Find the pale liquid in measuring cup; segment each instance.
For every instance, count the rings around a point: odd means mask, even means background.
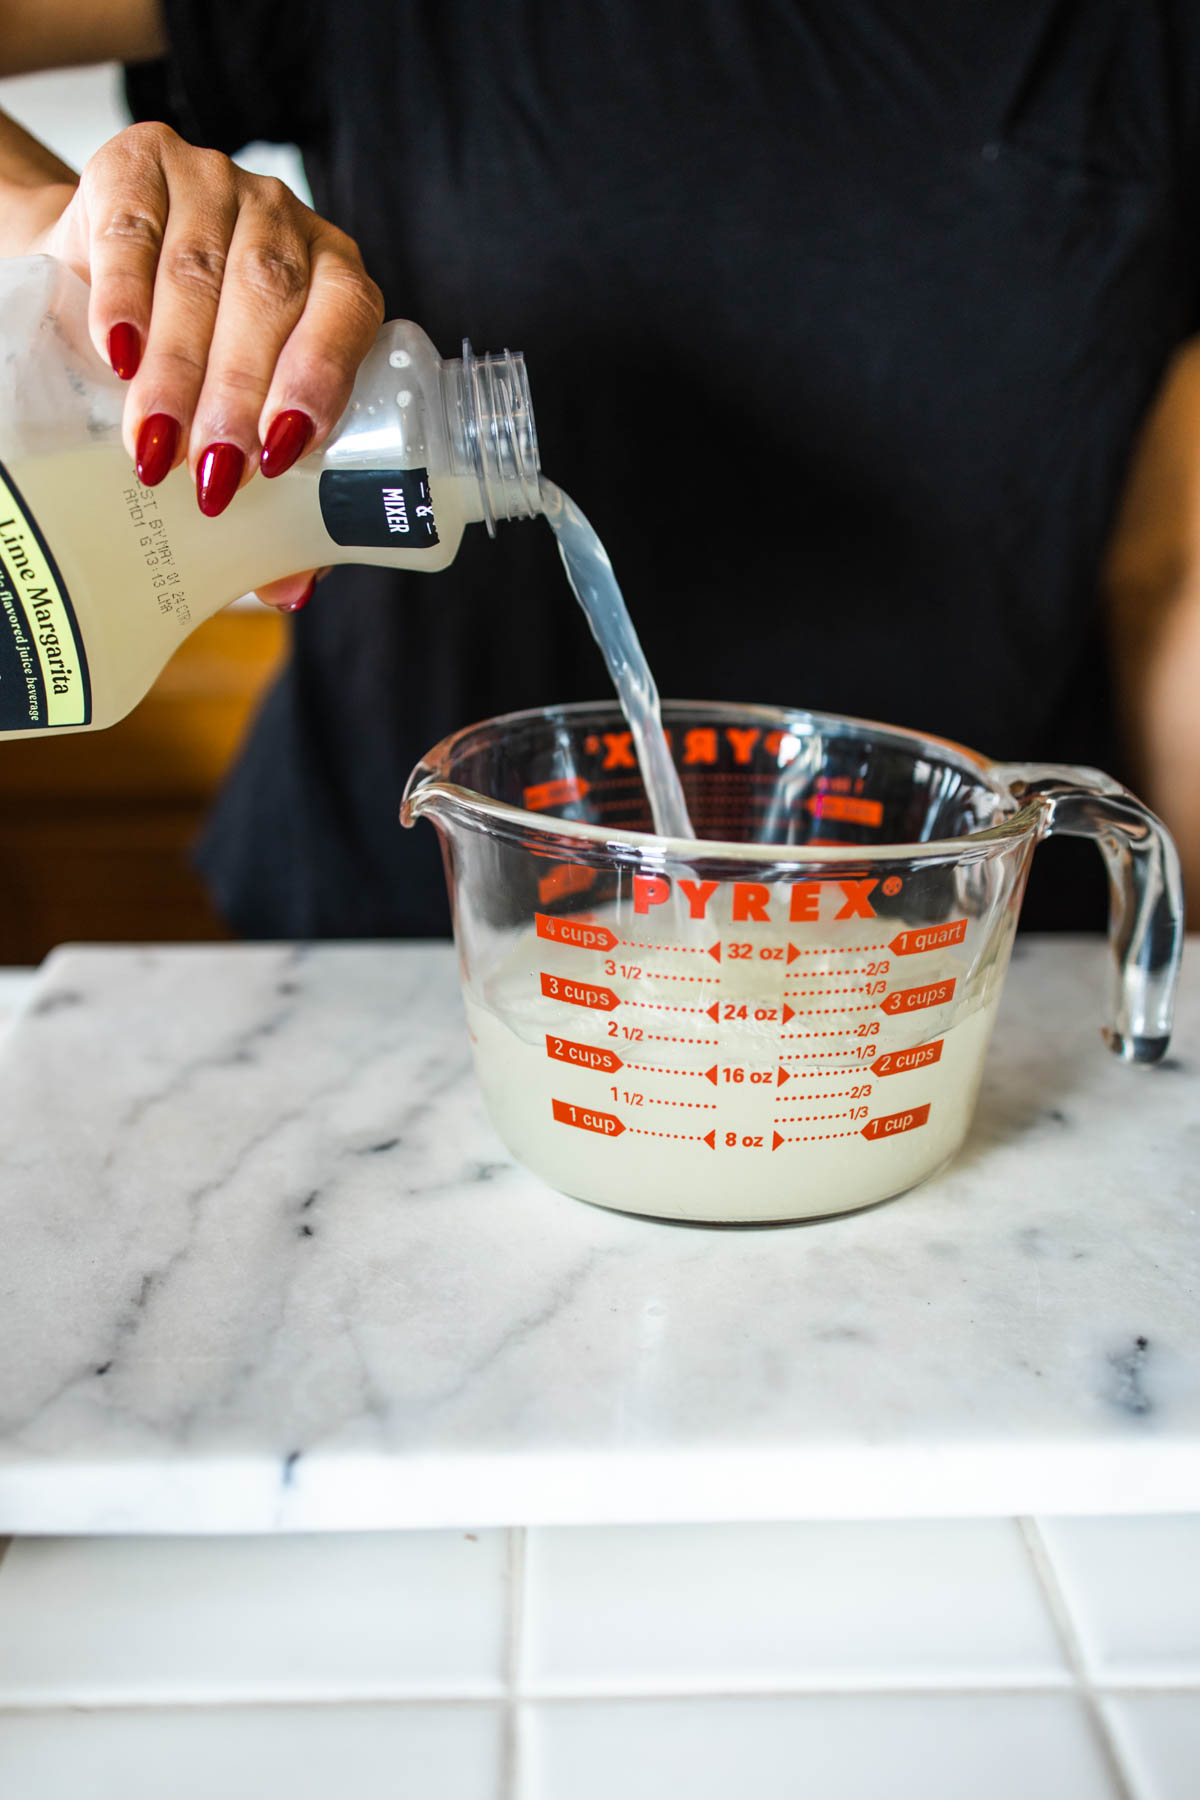
[[[902,1191],[927,1176],[958,1149],[970,1122],[999,994],[999,978],[977,969],[969,992],[970,958],[960,949],[901,959],[880,952],[903,924],[876,919],[839,930],[835,949],[821,948],[801,927],[682,924],[674,907],[662,906],[655,921],[589,914],[620,940],[607,956],[528,933],[467,1007],[478,1076],[492,1120],[514,1155],[552,1185],[577,1198],[662,1217],[726,1221],[805,1218],[845,1211]],[[930,989],[953,979],[953,1000],[901,1016],[884,1010],[885,990]],[[546,980],[562,995],[598,987],[621,1000],[614,1008],[592,1008],[546,994]],[[729,961],[729,944],[752,938],[752,958]],[[724,953],[719,964],[706,953],[719,940]],[[789,942],[799,949],[794,963],[783,962]],[[868,974],[890,963],[886,977]]]
[[[563,491],[543,478],[540,484],[544,515],[554,532],[570,584],[603,655],[632,737],[656,832],[664,837],[695,839],[678,775],[663,733],[658,691],[603,544],[582,512]]]

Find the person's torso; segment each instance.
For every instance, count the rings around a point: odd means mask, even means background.
[[[443,0],[436,7],[351,5],[326,25],[332,126],[307,157],[317,205],[355,235],[393,315],[416,317],[449,355],[466,332],[478,348],[520,347],[527,356],[544,467],[588,512],[609,549],[663,693],[846,711],[924,728],[1006,757],[1114,761],[1096,596],[1096,573],[1136,425],[1193,311],[1193,258],[1180,227],[1182,170],[1167,44],[1155,5],[1027,3],[978,8],[865,0],[640,6],[619,0],[546,6]],[[298,645],[312,703],[318,663],[360,633],[363,607],[387,646],[359,676],[365,705],[385,708],[393,777],[443,731],[498,710],[604,694],[605,675],[540,524],[475,533],[448,574],[405,581],[394,605],[378,580],[347,579],[302,621]]]

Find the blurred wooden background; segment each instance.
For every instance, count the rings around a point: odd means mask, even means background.
[[[187,639],[150,693],[127,719],[106,731],[0,743],[0,966],[35,963],[62,941],[156,941],[226,937],[189,862],[190,848],[264,686],[286,650],[287,621],[254,603],[218,614]]]

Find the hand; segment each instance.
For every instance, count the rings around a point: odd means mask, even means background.
[[[383,316],[382,299],[351,238],[312,212],[279,180],[248,174],[218,152],[194,148],[162,124],[137,124],[119,133],[90,159],[66,208],[29,249],[48,252],[75,268],[91,285],[89,325],[95,347],[129,383],[122,437],[143,481],[153,486],[186,457],[203,514],[218,515],[259,466],[269,479],[325,440],[347,403],[358,367],[371,346]],[[311,589],[312,570],[267,585],[261,597],[286,609]]]

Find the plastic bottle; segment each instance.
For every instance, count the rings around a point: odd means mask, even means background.
[[[137,704],[185,636],[231,600],[264,582],[307,568],[349,561],[431,571],[450,565],[467,524],[533,516],[541,511],[536,437],[523,358],[513,353],[476,356],[464,341],[462,358],[442,361],[425,333],[405,320],[386,324],[361,368],[348,407],[327,443],[274,481],[255,476],[216,520],[200,515],[186,464],[152,489],[141,485],[120,438],[125,386],[94,350],[87,332],[87,284],[52,258],[0,261],[0,339],[6,374],[0,398],[0,737],[108,727]]]

